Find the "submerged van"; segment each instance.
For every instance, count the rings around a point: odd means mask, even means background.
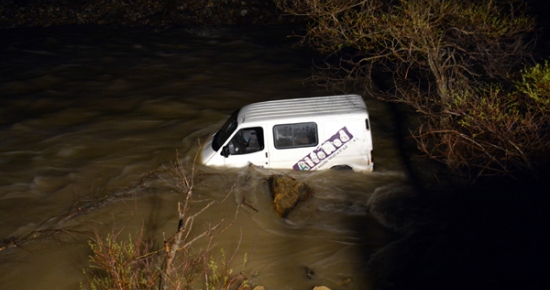
[[[373,170],[372,151],[373,147],[369,117],[365,103],[360,95],[339,95],[270,101],[246,105],[232,115],[205,145],[201,157],[202,163],[210,166],[243,167],[251,163],[259,167],[274,169],[291,169],[304,171],[337,168],[350,168],[356,171],[368,172]]]

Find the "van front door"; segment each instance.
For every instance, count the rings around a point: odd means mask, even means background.
[[[269,167],[269,163],[267,151],[265,145],[264,130],[260,127],[254,127],[250,128],[245,128],[237,131],[224,148],[222,148],[222,154],[225,158],[225,165],[229,167],[243,167],[251,163],[259,167]]]

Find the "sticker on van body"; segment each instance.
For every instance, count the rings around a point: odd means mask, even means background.
[[[318,167],[322,166],[326,163],[331,159],[339,154],[346,148],[345,144],[352,140],[353,136],[348,130],[346,126],[344,126],[333,135],[310,153],[296,163],[293,167],[294,170],[304,170],[302,171],[312,170]]]

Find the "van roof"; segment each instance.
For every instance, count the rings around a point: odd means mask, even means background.
[[[360,114],[367,115],[366,105],[361,96],[357,95],[338,95],[336,96],[327,96],[303,98],[269,101],[256,103],[244,106],[239,112],[238,121],[242,123],[267,121],[277,119],[284,119],[306,117],[316,116],[317,117],[339,116],[343,115]]]

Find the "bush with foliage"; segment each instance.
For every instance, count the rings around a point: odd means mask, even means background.
[[[475,178],[481,175],[501,175],[519,171],[535,171],[544,166],[550,155],[550,66],[546,62],[522,70],[519,78],[511,89],[504,89],[502,85],[488,85],[482,88],[454,93],[448,112],[449,123],[443,129],[438,123],[426,122],[419,127],[416,138],[423,152],[427,153],[429,157],[442,161],[455,168],[467,168],[469,173],[476,175],[470,178]]]
[[[525,70],[514,91],[507,92],[514,81],[510,78],[524,66],[531,55],[532,44],[528,38],[535,28],[535,20],[525,13],[525,4],[518,0],[276,0],[279,7],[291,15],[307,17],[310,21],[301,43],[338,58],[337,64],[327,62],[328,66],[320,70],[313,79],[329,88],[347,91],[361,89],[366,93],[388,101],[405,104],[421,116],[421,124],[413,135],[423,154],[473,178],[485,175],[508,174],[518,169],[533,169],[533,159],[539,158],[541,146],[547,143],[546,120],[535,117],[544,114],[542,105],[548,100],[543,66]],[[384,90],[379,83],[385,83]]]

